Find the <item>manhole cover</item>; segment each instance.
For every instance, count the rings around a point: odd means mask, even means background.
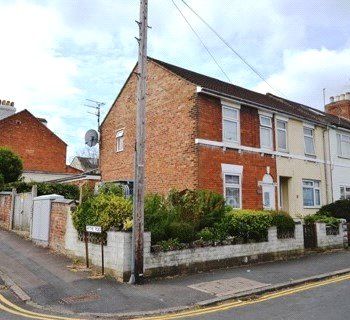
[[[89,294],[85,295],[81,295],[65,297],[66,298],[61,299],[64,303],[69,304],[73,304],[85,302],[89,302],[94,301],[99,299],[99,296],[95,294]]]
[[[269,284],[259,282],[241,277],[235,277],[235,278],[215,280],[216,281],[205,282],[189,286],[190,288],[204,292],[216,295],[217,296],[223,296],[251,290],[268,286]]]

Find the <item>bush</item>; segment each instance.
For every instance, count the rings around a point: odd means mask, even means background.
[[[194,231],[194,226],[190,223],[186,222],[182,222],[174,221],[169,224],[168,230],[168,235],[170,238],[177,239],[179,242],[184,243],[189,243],[195,240],[196,236],[195,229]]]
[[[10,183],[18,180],[22,173],[23,167],[23,163],[20,157],[9,149],[8,148],[0,147],[0,175],[2,175],[5,184],[6,183]]]
[[[0,174],[0,190],[2,190],[4,185],[4,178],[2,174]]]
[[[324,223],[329,226],[337,227],[338,226],[340,221],[339,220],[338,218],[332,217],[325,214],[320,213],[316,213],[316,214],[304,217],[304,222],[307,224],[312,224],[317,222]]]
[[[329,204],[322,206],[320,210],[316,213],[324,216],[330,216],[335,218],[339,218],[346,219],[348,223],[349,221],[350,223],[350,199],[345,199],[347,200],[339,200]]]
[[[80,232],[85,231],[86,225],[94,225],[101,226],[103,231],[107,231],[111,229],[120,230],[129,229],[130,222],[132,218],[132,203],[129,199],[111,194],[100,194],[96,196],[88,198],[87,200],[77,207],[77,209],[73,212],[72,216],[74,227]]]
[[[208,228],[204,228],[199,232],[197,234],[197,239],[202,239],[202,240],[207,242],[211,241],[215,241],[216,239],[215,235],[212,230]]]
[[[4,185],[1,191],[11,191],[14,187],[18,193],[29,192],[31,191],[33,185],[37,185],[37,190],[38,196],[44,195],[55,194],[61,195],[68,199],[75,200],[79,200],[79,189],[76,185],[62,184],[56,184],[48,183],[40,182],[42,183],[32,182],[28,183],[21,181],[10,183]]]
[[[119,196],[124,196],[124,191],[123,187],[120,184],[108,182],[99,187],[98,192],[104,194],[111,194]]]
[[[293,232],[295,228],[295,223],[293,219],[288,213],[281,211],[271,211],[272,221],[272,225],[277,227],[278,232],[284,233]]]

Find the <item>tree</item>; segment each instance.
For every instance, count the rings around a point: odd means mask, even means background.
[[[0,147],[0,174],[3,178],[3,183],[8,183],[13,182],[18,180],[22,173],[23,167],[23,163],[21,158],[16,154],[9,149],[8,148]]]

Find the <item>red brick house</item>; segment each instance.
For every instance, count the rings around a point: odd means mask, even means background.
[[[235,207],[248,208],[263,208],[263,194],[265,194],[265,208],[276,208],[276,162],[273,155],[255,151],[264,149],[260,144],[261,118],[263,110],[277,108],[285,109],[285,105],[272,97],[260,94],[157,60],[149,58],[148,67],[148,95],[146,115],[147,119],[146,136],[146,184],[147,192],[167,193],[172,188],[180,189],[191,188],[212,190],[225,195],[228,202]],[[101,126],[100,160],[102,181],[133,181],[133,173],[135,133],[136,75],[132,72],[116,99]],[[261,107],[265,103],[268,107]]]
[[[66,154],[67,144],[51,131],[46,125],[46,120],[34,117],[27,109],[16,113],[12,103],[13,110],[11,115],[7,113],[0,117],[0,147],[7,147],[17,154],[22,158],[24,167],[23,176],[27,181],[46,181],[65,177],[74,174],[81,173],[81,171],[66,165]]]

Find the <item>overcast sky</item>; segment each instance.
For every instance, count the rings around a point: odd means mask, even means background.
[[[85,130],[96,127],[96,119],[87,113],[84,99],[89,98],[106,102],[105,114],[122,86],[137,59],[137,45],[134,37],[138,35],[138,28],[134,21],[138,18],[138,0],[0,0],[0,99],[8,99],[15,102],[18,111],[25,108],[37,116],[47,118],[49,127],[69,144],[69,157],[85,146],[83,139]],[[322,89],[327,88],[327,97],[350,90],[350,0],[205,0],[188,0],[189,4],[201,15],[276,88],[289,98],[315,107],[323,108]],[[149,31],[149,56],[225,80],[223,76],[169,0],[149,0],[149,24],[153,27]],[[241,86],[264,93],[271,90],[218,40],[210,31],[177,0],[177,2],[234,83]]]

